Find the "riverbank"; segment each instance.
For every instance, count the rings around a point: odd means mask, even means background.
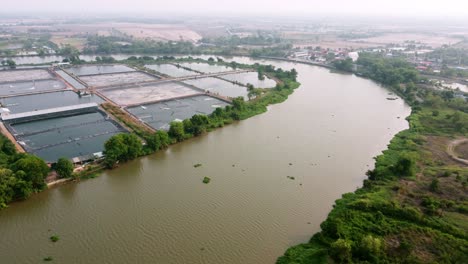
[[[391,83],[390,87],[410,104],[413,110],[408,119],[410,128],[397,134],[382,155],[376,157],[375,169],[367,172],[368,178],[356,192],[345,194],[339,199],[325,221],[321,225],[321,231],[315,234],[308,243],[291,247],[276,263],[345,263],[349,262],[428,263],[462,263],[466,258],[468,250],[468,207],[466,187],[468,179],[468,169],[463,163],[452,163],[444,147],[435,147],[430,137],[435,135],[448,139],[455,136],[467,138],[468,124],[467,104],[459,98],[443,98],[444,94],[440,92],[423,90],[409,81],[405,83]],[[373,75],[374,68],[364,69],[366,76],[377,81],[382,81],[379,76]],[[373,65],[373,61],[365,61],[364,67]],[[385,80],[391,80],[392,75],[384,75]],[[446,160],[439,157],[446,154]],[[388,60],[389,65],[394,63]]]
[[[343,75],[313,66],[275,61],[267,61],[262,64],[271,64],[284,70],[296,69],[301,87],[293,92],[284,103],[269,106],[267,112],[170,146],[168,149],[119,165],[118,169],[105,170],[94,179],[74,182],[44,191],[24,201],[13,204],[5,210],[0,211],[0,231],[5,242],[0,247],[0,254],[5,262],[35,263],[45,256],[52,256],[55,262],[69,262],[74,259],[83,263],[104,262],[136,262],[140,263],[169,262],[188,263],[193,262],[214,263],[273,263],[289,245],[305,241],[308,235],[304,231],[318,232],[320,223],[329,212],[334,201],[343,193],[353,191],[363,180],[362,172],[373,163],[372,157],[378,154],[397,132],[407,128],[407,123],[403,118],[409,115],[410,109],[402,100],[391,101],[385,100],[389,91],[373,82],[349,74]],[[55,248],[41,242],[50,237],[49,230],[62,238]],[[263,62],[245,58],[232,58],[239,62],[250,64]],[[212,179],[206,186],[202,181],[205,176]],[[199,162],[203,166],[194,168]]]

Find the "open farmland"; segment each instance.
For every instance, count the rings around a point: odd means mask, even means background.
[[[448,36],[438,35],[434,35],[414,33],[389,33],[378,36],[353,40],[352,42],[356,42],[361,43],[361,42],[373,44],[377,45],[394,44],[402,44],[408,41],[412,41],[430,46],[433,48],[438,48],[445,44],[449,45],[454,44],[461,42],[461,39],[456,38]]]
[[[59,46],[65,45],[69,45],[78,49],[78,50],[82,50],[85,46],[87,42],[86,38],[76,37],[71,37],[56,35],[55,35],[49,40]]]
[[[203,37],[196,32],[183,25],[171,24],[153,24],[131,23],[116,23],[111,26],[121,32],[134,37],[144,39],[148,38],[156,40],[167,41],[178,41],[182,40],[187,41],[196,42]]]

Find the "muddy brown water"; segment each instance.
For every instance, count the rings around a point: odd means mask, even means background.
[[[373,157],[379,154],[397,132],[408,127],[405,117],[409,115],[410,109],[402,100],[386,101],[389,91],[370,81],[350,75],[337,74],[319,67],[282,62],[270,62],[284,68],[297,68],[302,85],[286,102],[269,107],[268,112],[171,147],[166,151],[130,162],[97,178],[54,188],[34,196],[26,201],[15,203],[0,212],[0,263],[40,263],[45,256],[52,256],[55,263],[272,263],[290,246],[306,241],[320,229],[319,224],[326,218],[335,200],[344,193],[353,191],[362,184],[366,171],[373,166]],[[61,239],[54,244],[48,240],[51,235],[58,235]],[[212,178],[209,184],[201,183],[204,176]],[[201,163],[202,167],[194,168],[196,163]]]

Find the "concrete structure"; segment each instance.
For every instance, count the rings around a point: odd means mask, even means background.
[[[98,110],[98,104],[94,103],[85,103],[87,104],[82,104],[70,106],[53,108],[42,110],[26,112],[15,114],[2,113],[1,117],[4,122],[9,123],[13,123],[27,122],[40,119],[51,118],[59,116],[70,115],[81,113],[92,112]]]

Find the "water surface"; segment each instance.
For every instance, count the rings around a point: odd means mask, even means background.
[[[46,256],[52,256],[55,263],[272,263],[290,246],[306,241],[319,229],[319,225],[326,217],[336,199],[346,192],[355,191],[365,177],[365,171],[372,168],[373,157],[384,149],[394,134],[408,126],[404,119],[411,110],[401,99],[392,101],[386,100],[388,91],[373,82],[350,75],[334,74],[325,69],[304,65],[282,62],[270,62],[285,69],[297,68],[302,85],[286,102],[270,107],[267,113],[225,127],[205,135],[171,147],[166,151],[125,164],[118,169],[104,173],[101,177],[76,184],[70,184],[49,190],[0,212],[0,231],[2,238],[0,253],[3,263],[38,263]],[[52,243],[47,240],[53,233],[60,236],[60,242]],[[213,180],[205,186],[201,180],[207,175]],[[192,166],[197,163],[203,164],[198,169]],[[296,180],[290,180],[286,176],[294,176]]]

